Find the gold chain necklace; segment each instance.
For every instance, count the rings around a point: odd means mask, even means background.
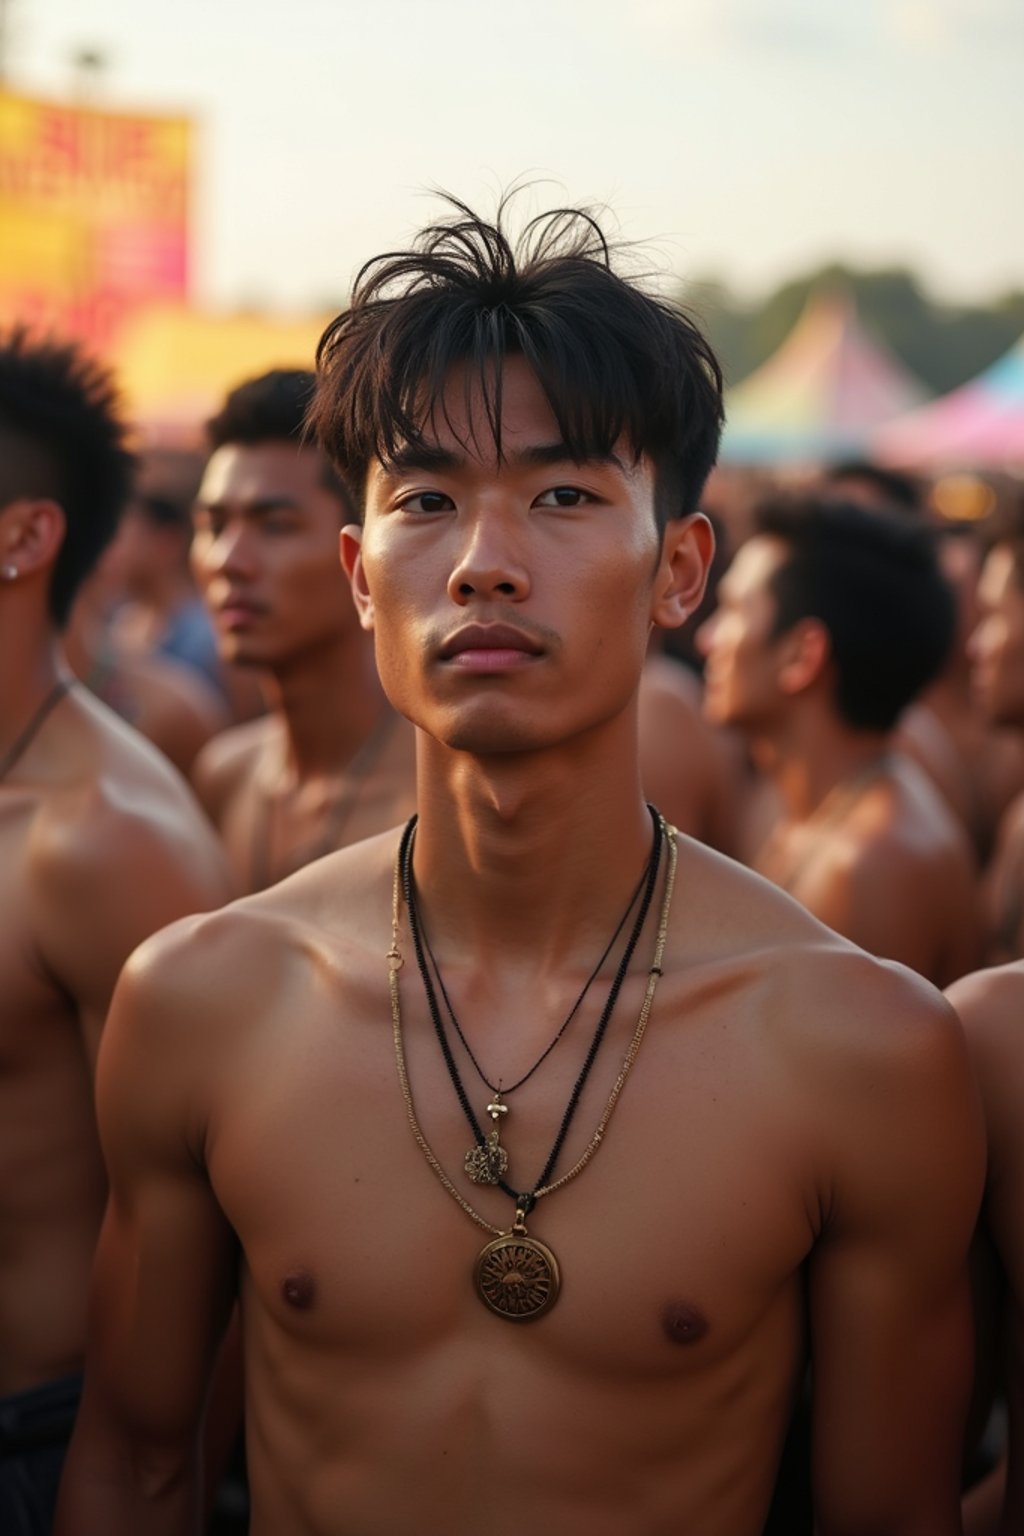
[[[561,1283],[559,1264],[550,1248],[527,1234],[525,1206],[517,1205],[515,1219],[510,1230],[494,1226],[467,1201],[448,1176],[420,1128],[408,1077],[403,1041],[398,974],[403,964],[399,941],[401,906],[401,859],[396,855],[392,902],[392,944],[387,954],[394,1044],[399,1081],[409,1123],[416,1143],[445,1190],[475,1223],[493,1236],[479,1253],[474,1266],[474,1284],[482,1302],[496,1314],[510,1321],[530,1321],[548,1311],[557,1298]],[[660,820],[668,848],[668,865],[653,958],[633,1035],[594,1132],[578,1161],[563,1176],[533,1191],[533,1203],[564,1187],[581,1173],[599,1148],[644,1037],[662,970],[678,857],[675,828]]]

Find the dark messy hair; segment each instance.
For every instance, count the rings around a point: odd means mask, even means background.
[[[877,501],[885,506],[911,514],[921,513],[922,501],[920,484],[913,476],[866,459],[848,459],[834,464],[825,471],[825,482],[830,494],[838,499],[847,499],[846,485],[850,482],[858,482],[872,490]]]
[[[903,710],[940,671],[953,645],[956,623],[955,596],[939,565],[934,541],[925,528],[900,517],[824,497],[778,498],[759,507],[756,517],[756,532],[778,538],[788,546],[790,556],[769,581],[776,606],[773,639],[807,617],[819,619],[829,633],[836,676],[836,707],[849,726],[867,730],[889,730]]]
[[[117,391],[111,374],[73,344],[34,337],[21,326],[0,335],[0,508],[22,497],[52,498],[62,507],[66,531],[51,574],[48,596],[51,619],[60,628],[66,624],[75,595],[112,539],[130,489],[133,460],[126,446],[124,425],[119,415]]]
[[[453,367],[466,363],[466,395],[479,386],[496,452],[501,456],[502,361],[511,355],[524,358],[541,386],[570,456],[581,462],[608,454],[622,437],[636,456],[649,455],[655,467],[655,509],[659,523],[693,512],[717,452],[722,420],[722,376],[717,360],[697,326],[677,308],[652,296],[613,270],[611,249],[595,217],[583,210],[559,209],[532,219],[515,243],[502,225],[510,198],[504,197],[492,224],[450,196],[453,218],[424,228],[411,250],[384,254],[365,264],[357,278],[350,307],[329,324],[317,348],[318,384],[309,423],[349,488],[352,503],[361,509],[369,465],[392,460],[401,446],[421,448],[444,408],[444,391]]]
[[[226,445],[254,446],[271,442],[293,443],[298,449],[308,443],[306,418],[315,391],[316,377],[311,370],[275,369],[240,383],[227,395],[219,412],[206,422],[206,439],[211,452]],[[349,500],[345,486],[340,482],[329,462],[324,460],[322,480],[325,488],[343,501],[348,512]]]

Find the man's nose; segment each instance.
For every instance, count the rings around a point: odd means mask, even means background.
[[[464,544],[448,579],[448,593],[454,602],[464,604],[475,598],[485,600],[520,601],[528,595],[531,585],[522,547],[522,532],[514,525],[514,521],[498,515],[476,517],[467,530]]]
[[[197,563],[210,574],[249,574],[253,566],[253,540],[251,532],[242,521],[229,521],[215,535],[210,537],[204,548],[202,540],[197,540],[198,552]]]

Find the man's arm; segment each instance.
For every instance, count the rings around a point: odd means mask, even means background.
[[[235,1287],[236,1242],[210,1188],[202,1160],[210,1102],[223,1071],[213,1006],[218,984],[195,919],[159,936],[136,955],[119,983],[100,1054],[96,1093],[101,1136],[110,1178],[110,1198],[96,1256],[83,1398],[65,1470],[55,1530],[64,1536],[195,1536],[201,1526],[201,1421],[217,1346],[229,1316]]]
[[[982,1187],[984,1153],[979,1107],[960,1028],[932,991],[893,971],[880,984],[868,977],[856,994],[863,1040],[857,1042],[857,1014],[844,999],[828,1090],[831,1176],[821,1194],[823,1226],[810,1271],[814,1427],[814,1483],[818,1536],[958,1536],[962,1441],[971,1381],[972,1339],[966,1265]]]
[[[1024,965],[1018,963],[966,977],[949,990],[949,999],[960,1015],[980,1087],[989,1149],[983,1221],[998,1254],[1007,1286],[1007,1314],[1002,1332],[1004,1376],[1010,1424],[1009,1459],[1000,1536],[1017,1536],[1024,1527]]]

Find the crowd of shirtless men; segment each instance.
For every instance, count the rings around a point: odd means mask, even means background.
[[[238,384],[206,427],[204,452],[133,451],[113,378],[73,344],[12,328],[0,344],[0,1536],[434,1536],[950,1536],[1024,1533],[1024,487],[1007,481],[983,524],[943,522],[924,482],[865,461],[799,466],[773,485],[718,468],[722,374],[696,320],[624,277],[591,216],[560,211],[519,235],[455,203],[407,251],[370,261],[307,371],[276,370]]]

